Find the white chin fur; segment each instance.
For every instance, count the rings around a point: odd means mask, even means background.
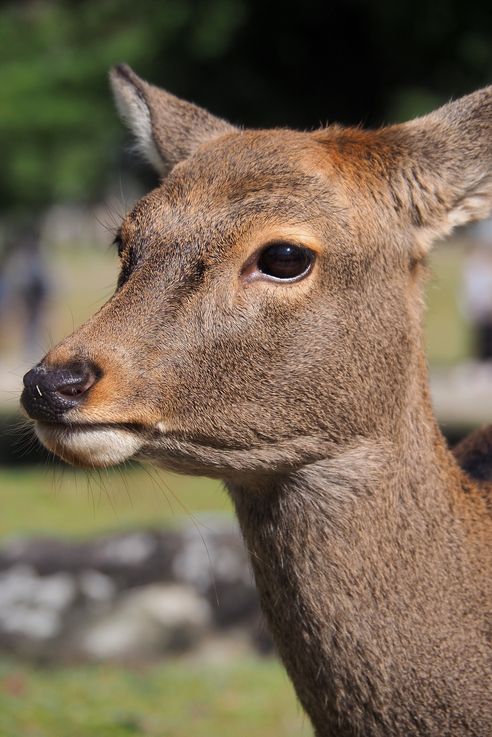
[[[118,464],[132,457],[142,446],[144,441],[132,432],[121,428],[91,427],[78,427],[54,426],[36,422],[35,430],[39,439],[46,447],[64,460],[72,464],[89,467],[103,467]]]

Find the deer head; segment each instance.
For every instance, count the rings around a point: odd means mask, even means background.
[[[492,197],[492,88],[484,89],[412,122],[370,131],[334,126],[308,133],[285,130],[241,130],[139,79],[127,66],[115,67],[110,77],[119,110],[134,132],[139,148],[164,176],[160,185],[141,200],[123,220],[116,240],[122,264],[116,292],[97,314],[47,354],[26,376],[22,402],[43,444],[75,465],[107,466],[136,456],[174,469],[226,478],[232,474],[286,471],[330,454],[337,445],[358,437],[390,436],[414,396],[421,394],[420,287],[423,261],[433,238],[446,235],[455,226],[488,214]]]

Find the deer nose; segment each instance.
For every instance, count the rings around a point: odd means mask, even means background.
[[[21,398],[21,403],[28,414],[33,419],[48,422],[58,422],[67,411],[79,405],[90,389],[100,377],[101,373],[93,364],[83,361],[57,367],[50,367],[40,363],[24,376],[24,388]]]

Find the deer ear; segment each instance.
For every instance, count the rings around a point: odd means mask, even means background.
[[[455,226],[486,217],[492,210],[492,85],[449,104],[428,115],[405,124],[384,129],[392,143],[394,168],[389,177],[394,189],[395,201],[402,200],[407,203],[412,222],[420,231],[422,243],[428,246],[433,238],[446,236]]]
[[[113,68],[110,73],[110,79],[118,111],[136,137],[138,148],[144,156],[163,176],[178,162],[189,157],[202,144],[217,137],[237,130],[225,121],[215,117],[200,107],[182,100],[161,89],[151,85],[138,77],[129,66],[121,64]]]

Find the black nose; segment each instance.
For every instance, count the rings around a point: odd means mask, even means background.
[[[50,422],[59,421],[64,413],[80,404],[89,390],[96,382],[100,376],[99,370],[93,365],[88,362],[75,362],[68,365],[57,367],[50,367],[41,363],[30,371],[24,376],[24,388],[21,398],[21,403],[28,414],[32,419]]]

